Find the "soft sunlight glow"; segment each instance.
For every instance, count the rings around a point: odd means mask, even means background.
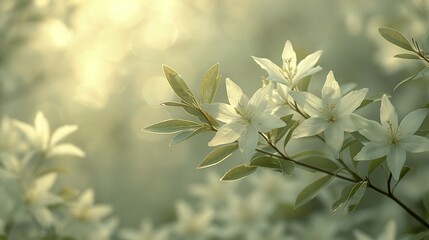
[[[72,36],[72,34],[70,30],[64,24],[64,23],[58,20],[53,20],[48,23],[49,34],[54,44],[59,47],[65,47],[70,43]]]

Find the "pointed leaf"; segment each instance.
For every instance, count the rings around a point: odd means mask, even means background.
[[[398,54],[394,56],[395,58],[408,59],[419,59],[421,58],[416,55],[412,54]]]
[[[191,104],[196,103],[195,97],[193,95],[191,91],[182,78],[179,74],[172,69],[164,65],[163,64],[163,68],[165,76],[173,90],[184,102]]]
[[[405,166],[401,169],[400,176],[397,182],[401,181],[403,177],[404,177],[408,174],[410,170],[411,170],[413,169],[407,166]]]
[[[258,167],[251,166],[247,166],[244,164],[237,166],[228,171],[221,179],[221,181],[231,181],[240,179],[245,177],[253,173],[257,168]]]
[[[339,169],[339,166],[329,158],[322,152],[318,151],[311,150],[309,151],[304,151],[293,155],[291,158],[303,163],[329,171],[335,171]]]
[[[220,80],[219,71],[219,63],[213,65],[205,74],[201,82],[200,89],[201,104],[202,103],[211,103],[213,100],[216,94],[219,84]]]
[[[265,156],[258,156],[252,159],[248,166],[252,166],[259,167],[269,168],[281,170],[281,166],[278,159],[269,156]]]
[[[384,27],[380,28],[379,27],[379,31],[382,36],[388,41],[395,45],[407,50],[412,51],[413,51],[413,49],[411,45],[407,39],[399,32],[396,30],[392,28]]]
[[[321,178],[315,181],[303,189],[298,195],[295,202],[295,208],[301,207],[302,206],[311,200],[323,189],[331,182],[334,177],[330,175],[326,175]]]
[[[186,103],[180,102],[173,102],[169,101],[171,102],[164,102],[159,105],[164,106],[168,106],[179,107],[183,107],[192,108],[192,106]]]
[[[369,104],[377,101],[381,101],[381,99],[384,94],[385,93],[380,93],[378,94],[377,94],[363,100],[359,107],[357,109],[363,108],[364,107]],[[388,97],[390,97],[389,95]]]
[[[382,157],[371,161],[368,167],[368,175],[369,175],[379,166],[386,160],[386,157]]]
[[[365,181],[361,181],[363,182],[356,183],[351,192],[351,195],[349,201],[348,211],[350,212],[352,211],[358,206],[362,199],[365,193],[367,185],[367,182]]]
[[[190,130],[186,130],[179,133],[175,136],[172,139],[169,145],[174,145],[186,140],[198,134],[199,133],[206,131],[208,131],[208,129],[204,127],[200,127],[200,128]]]
[[[156,133],[162,133],[166,134],[175,133],[180,131],[185,130],[195,129],[200,127],[203,126],[199,123],[191,121],[179,119],[168,119],[170,120],[165,120],[155,124],[149,126],[141,130]]]
[[[203,168],[212,166],[217,164],[221,162],[227,158],[235,151],[238,149],[238,145],[239,144],[235,143],[231,145],[222,146],[211,151],[198,166],[197,168]]]
[[[423,195],[423,205],[427,213],[429,213],[429,191],[427,192]]]
[[[406,239],[411,240],[425,240],[429,239],[429,231],[423,231],[425,232],[421,232],[417,234],[413,235],[409,238]]]
[[[295,168],[295,163],[291,161],[285,160],[280,160],[280,163],[279,161],[282,171],[282,172],[284,175],[288,175],[288,176],[292,174]]]
[[[333,203],[332,207],[331,208],[332,212],[335,212],[340,209],[346,205],[350,197],[351,192],[355,184],[352,184],[345,186],[342,191],[339,199]]]
[[[416,74],[407,78],[404,80],[403,80],[394,87],[394,91],[400,86],[410,81],[416,80],[421,78],[429,74],[429,66],[428,66]]]

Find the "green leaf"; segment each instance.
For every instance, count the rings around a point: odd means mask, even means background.
[[[395,58],[408,59],[420,59],[420,57],[416,55],[412,54],[398,54],[394,56]]]
[[[396,30],[392,28],[384,27],[380,28],[379,27],[379,31],[382,36],[388,41],[393,44],[407,50],[412,51],[413,51],[413,49],[410,43],[401,33]]]
[[[419,130],[414,134],[416,135],[425,137],[426,136],[429,134],[429,130]]]
[[[363,108],[364,107],[369,104],[377,101],[381,101],[381,99],[384,94],[385,93],[380,93],[378,94],[377,94],[363,100],[359,107],[357,109]],[[388,97],[390,97],[389,95]]]
[[[174,133],[184,130],[187,130],[194,129],[202,127],[203,126],[199,123],[187,120],[177,119],[168,119],[170,120],[165,120],[155,124],[149,126],[141,130],[148,132],[167,134]]]
[[[364,195],[366,189],[367,183],[366,181],[362,181],[355,184],[347,185],[347,186],[343,188],[340,198],[332,205],[332,211],[335,212],[348,204],[348,211],[350,212],[354,210],[358,205],[361,201]]]
[[[197,168],[203,168],[212,166],[217,164],[229,157],[232,153],[238,149],[238,145],[239,144],[235,143],[234,144],[222,146],[210,152],[198,166]]]
[[[208,129],[204,127],[200,127],[200,128],[190,130],[186,130],[178,133],[177,135],[173,137],[169,145],[174,145],[186,140],[198,134],[199,133],[206,131],[210,131]]]
[[[357,140],[354,140],[354,142],[350,144],[349,149],[350,160],[351,159],[352,159],[352,163],[356,166],[357,165],[359,161],[355,161],[354,158],[361,150],[363,146],[363,144]]]
[[[284,142],[284,143],[283,147],[286,148],[286,146],[289,142],[295,129],[298,127],[299,123],[298,121],[292,120],[290,121],[293,121],[289,124],[290,128],[286,135]]]
[[[265,156],[258,156],[252,159],[250,163],[249,162],[249,166],[261,167],[275,169],[281,170],[281,166],[279,160],[275,158],[269,156],[263,155]]]
[[[280,165],[282,170],[282,172],[284,175],[288,175],[288,176],[292,174],[295,168],[295,163],[291,161],[285,160],[279,160]]]
[[[302,206],[311,200],[323,189],[331,182],[334,177],[330,175],[325,175],[319,179],[309,185],[302,190],[298,195],[295,202],[295,208],[301,207]]]
[[[394,91],[400,86],[408,82],[419,79],[429,74],[429,66],[428,66],[416,74],[403,80],[394,87]]]
[[[180,102],[173,102],[169,101],[171,102],[164,102],[159,105],[163,106],[167,106],[180,107],[192,108],[192,106],[186,103]]]
[[[369,175],[379,166],[386,160],[386,157],[385,156],[374,160],[371,160],[368,166],[368,175]]]
[[[423,200],[422,198],[423,202],[423,205],[427,213],[429,213],[429,191],[427,192],[423,195]]]
[[[240,179],[245,177],[253,173],[258,168],[253,166],[248,166],[244,164],[237,166],[228,171],[221,179],[221,181],[231,181]]]
[[[403,177],[404,177],[408,174],[410,170],[411,170],[413,169],[407,166],[403,166],[402,170],[401,168],[400,176],[397,182],[401,181]]]
[[[193,96],[192,92],[186,84],[180,75],[172,69],[164,65],[163,64],[163,68],[165,76],[173,90],[184,102],[191,104],[196,103],[195,97]]]
[[[291,158],[303,163],[322,169],[329,171],[335,171],[339,169],[339,166],[328,157],[322,152],[313,150],[308,150],[310,151],[305,151],[294,154]]]
[[[201,82],[200,89],[201,104],[202,103],[211,103],[213,100],[215,96],[220,82],[219,69],[219,63],[218,63],[214,65],[205,73],[205,74]]]
[[[333,203],[332,207],[331,208],[332,212],[335,212],[340,209],[346,205],[350,197],[351,192],[355,184],[352,184],[345,186],[342,191],[339,199]]]
[[[363,181],[356,184],[355,185],[352,190],[350,198],[348,202],[348,211],[350,212],[352,211],[358,206],[362,199],[366,191],[367,183],[366,181]]]
[[[277,143],[285,134],[290,130],[293,125],[295,121],[295,120],[292,119],[293,115],[294,114],[290,114],[283,117],[281,117],[281,120],[286,123],[286,126],[284,127],[278,128],[271,130],[270,135],[270,139],[275,143]]]
[[[421,232],[411,236],[412,237],[406,239],[410,240],[428,240],[429,238],[429,231],[423,231],[425,232]]]

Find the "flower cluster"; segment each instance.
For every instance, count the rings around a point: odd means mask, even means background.
[[[219,68],[218,64],[211,67],[202,78],[200,90],[200,99],[196,98],[181,76],[169,67],[164,66],[164,73],[170,85],[181,100],[180,102],[166,102],[161,105],[181,107],[200,120],[195,122],[181,119],[170,119],[151,125],[143,130],[158,133],[177,133],[171,143],[176,144],[200,133],[209,131],[216,132],[207,145],[214,148],[197,167],[204,168],[218,164],[230,156],[237,150],[243,163],[229,170],[221,179],[225,181],[237,180],[253,173],[258,167],[267,168],[289,175],[293,173],[296,166],[321,173],[322,176],[299,192],[294,204],[298,208],[310,201],[335,179],[341,179],[352,184],[341,186],[341,194],[331,207],[333,212],[344,209],[349,212],[355,209],[363,198],[367,189],[372,189],[393,200],[424,226],[429,228],[429,223],[410,209],[394,195],[394,189],[411,168],[406,165],[407,157],[406,152],[417,153],[429,151],[429,140],[420,128],[427,115],[426,107],[410,112],[399,124],[396,111],[386,94],[373,97],[367,97],[369,90],[365,88],[355,90],[349,87],[341,87],[335,78],[332,70],[328,72],[320,93],[312,93],[309,86],[311,77],[322,70],[317,63],[323,51],[317,51],[307,56],[300,63],[290,41],[286,41],[282,55],[282,67],[278,66],[270,60],[265,58],[253,57],[254,61],[269,75],[262,82],[261,87],[249,98],[237,84],[227,77],[225,83],[229,104],[213,102],[220,82]],[[429,62],[416,43],[414,48],[401,34],[392,29],[381,28],[380,33],[390,42],[416,54],[412,59],[420,58]],[[380,113],[380,123],[362,116],[360,111],[365,105],[381,102]],[[384,168],[387,189],[383,189],[374,184],[371,177],[376,168]],[[323,146],[321,151],[305,147],[303,138],[312,138],[320,140]],[[427,74],[425,70],[402,82],[398,86]],[[365,166],[363,160],[371,161],[366,172],[362,171]],[[304,151],[290,147],[299,144]],[[190,212],[181,206],[182,212]],[[212,214],[207,213],[205,220]],[[429,205],[429,199],[425,204]]]
[[[4,118],[2,122],[0,146],[1,150],[0,159],[0,200],[2,204],[0,212],[0,236],[10,239],[40,239],[66,237],[74,239],[109,239],[118,222],[112,218],[106,220],[111,211],[110,206],[94,205],[93,192],[89,189],[79,196],[69,189],[59,189],[55,186],[61,173],[60,162],[56,159],[63,156],[82,157],[86,154],[72,143],[63,143],[63,140],[79,128],[75,125],[67,125],[57,128],[51,135],[49,123],[42,112],[37,112],[34,122],[34,126],[14,119]]]

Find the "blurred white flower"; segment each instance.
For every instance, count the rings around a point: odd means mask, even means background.
[[[216,207],[219,206],[223,206],[231,195],[236,194],[236,190],[237,182],[228,182],[227,184],[219,182],[220,176],[213,172],[209,172],[206,176],[206,181],[202,183],[191,186],[189,190],[191,194],[197,197],[204,204],[208,204],[212,205]]]
[[[322,51],[320,50],[313,53],[304,58],[297,66],[297,61],[296,54],[290,42],[291,41],[286,41],[282,55],[283,63],[282,69],[270,60],[265,58],[260,58],[252,56],[256,63],[262,68],[267,71],[269,75],[267,79],[275,82],[283,84],[287,86],[292,89],[298,84],[300,80],[307,76],[311,75],[323,69],[319,66],[314,67],[321,55]]]
[[[398,126],[398,117],[395,109],[386,95],[383,95],[381,103],[380,114],[380,118],[381,124],[377,122],[359,117],[352,118],[361,129],[360,133],[371,141],[365,145],[362,149],[354,158],[354,160],[373,160],[385,156],[387,160],[387,165],[393,176],[397,180],[399,179],[401,170],[406,160],[406,151],[415,153],[429,151],[429,139],[414,134],[419,128],[427,114],[427,110],[423,109],[416,110],[407,114]]]
[[[54,217],[48,207],[57,204],[64,202],[62,198],[50,192],[50,190],[55,182],[57,175],[56,173],[50,173],[36,179],[32,184],[25,188],[23,190],[21,202],[16,206],[17,212],[16,211],[17,218],[26,219],[30,218],[36,220],[40,224],[45,227],[50,225],[54,223]]]
[[[344,132],[351,132],[359,130],[351,120],[353,113],[364,99],[368,89],[363,89],[350,92],[344,96],[341,96],[340,88],[334,77],[333,73],[331,70],[327,76],[325,83],[322,89],[322,100],[309,92],[290,92],[290,94],[298,104],[310,117],[299,124],[293,133],[293,138],[298,138],[317,135],[322,132],[324,132],[326,144],[330,147],[336,157],[338,157],[340,151],[344,140]]]
[[[396,238],[396,229],[397,229],[395,221],[391,220],[386,224],[386,226],[384,230],[377,238],[373,238],[364,233],[359,230],[356,230],[353,232],[356,240],[395,240]]]
[[[35,150],[40,151],[46,153],[46,156],[51,157],[61,155],[69,155],[73,156],[82,157],[86,154],[79,148],[72,144],[66,143],[58,143],[79,128],[75,125],[66,125],[59,128],[54,131],[51,137],[49,123],[45,117],[42,112],[37,112],[34,122],[34,127],[26,123],[16,120],[14,122],[15,126],[20,129]]]
[[[90,231],[88,231],[87,237],[83,238],[84,239],[104,240],[110,240],[116,229],[118,224],[118,220],[115,218],[111,218],[103,222],[101,222],[93,227]]]
[[[257,90],[250,100],[242,91],[240,87],[227,77],[226,82],[227,93],[230,104],[216,103],[204,105],[204,109],[208,112],[215,118],[220,121],[226,123],[219,128],[214,138],[209,142],[209,146],[215,146],[234,142],[238,139],[239,148],[244,160],[250,159],[254,152],[258,142],[259,136],[259,132],[267,132],[272,129],[285,126],[285,123],[276,116],[272,114],[272,110],[269,106],[269,99],[272,94],[273,89],[271,84]]]
[[[88,189],[83,192],[77,201],[71,204],[70,209],[69,209],[72,216],[79,221],[84,222],[95,222],[100,221],[111,213],[112,209],[109,205],[94,205],[94,193],[92,189]]]
[[[168,236],[168,233],[165,228],[159,230],[155,230],[152,223],[148,220],[144,220],[141,224],[139,229],[137,230],[125,229],[121,231],[120,232],[119,236],[120,234],[121,239],[126,240],[166,240]]]
[[[209,208],[205,208],[198,212],[194,212],[190,205],[183,201],[179,201],[176,205],[177,217],[177,221],[174,226],[173,230],[176,234],[184,239],[206,239],[211,236],[212,236],[215,231],[211,226],[213,219],[214,215],[214,211]]]

